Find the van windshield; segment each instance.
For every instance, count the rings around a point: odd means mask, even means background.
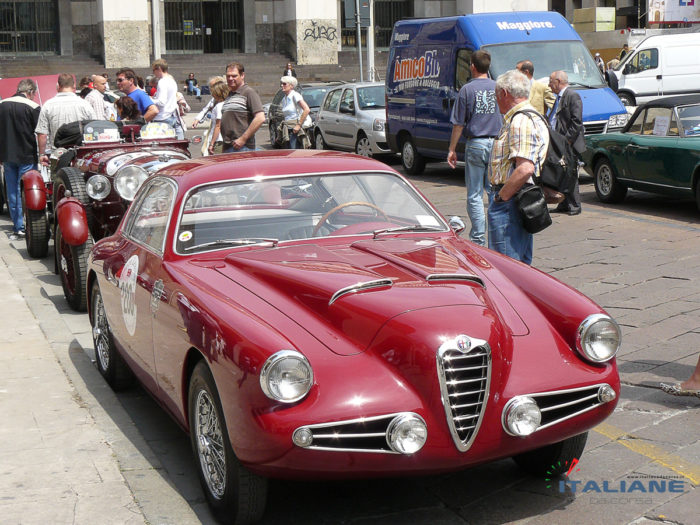
[[[593,88],[605,87],[606,84],[589,51],[581,41],[547,41],[546,42],[518,43],[492,45],[482,48],[491,54],[491,74],[494,79],[509,70],[514,69],[517,63],[522,60],[531,60],[534,65],[536,79],[547,79],[552,72],[562,70],[568,74],[569,84]]]

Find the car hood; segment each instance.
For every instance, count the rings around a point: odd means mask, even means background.
[[[76,162],[76,166],[84,171],[114,175],[118,169],[125,165],[130,164],[138,165],[150,172],[171,163],[189,159],[189,155],[179,148],[166,145],[160,146],[155,145],[148,147],[137,148],[130,147],[88,151],[79,157]]]
[[[488,281],[479,257],[472,252],[455,250],[446,239],[392,239],[359,241],[350,245],[336,246],[323,246],[312,244],[230,253],[225,259],[226,263],[217,270],[260,297],[312,334],[334,352],[345,356],[365,351],[384,325],[401,314],[450,306],[465,306],[465,317],[476,315],[496,319],[504,331],[514,335],[528,334],[527,326],[502,294]]]
[[[384,120],[386,119],[386,108],[378,108],[376,109],[364,109],[360,111],[363,119],[369,119],[374,120],[372,119],[378,118]]]
[[[607,121],[611,114],[625,113],[626,109],[615,93],[608,87],[603,88],[585,89],[575,89],[582,99],[583,107],[583,122],[596,121]]]

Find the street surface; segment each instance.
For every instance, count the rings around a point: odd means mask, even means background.
[[[536,237],[533,265],[589,295],[620,322],[624,335],[618,362],[624,388],[614,415],[590,433],[586,450],[564,483],[525,476],[510,459],[483,465],[464,472],[429,477],[343,482],[271,481],[264,524],[542,524],[649,524],[653,523],[700,524],[700,398],[674,398],[658,390],[658,382],[687,379],[695,365],[700,349],[700,217],[694,202],[632,192],[622,204],[610,206],[597,202],[591,179],[581,179],[582,215],[572,217],[553,214],[554,224]],[[140,387],[115,395],[96,371],[88,315],[71,312],[65,301],[59,280],[53,272],[53,248],[44,260],[30,260],[23,241],[9,241],[10,222],[7,214],[0,217],[0,387],[3,427],[0,444],[1,523],[81,523],[215,524],[199,485],[188,438]],[[424,175],[409,177],[445,216],[458,215],[466,218],[463,167],[453,170],[444,163],[429,165]],[[264,127],[258,134],[259,145],[268,144]],[[648,492],[652,480],[657,491]]]

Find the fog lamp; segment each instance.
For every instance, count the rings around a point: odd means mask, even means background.
[[[109,180],[103,175],[96,174],[90,177],[86,184],[86,192],[93,200],[102,200],[108,196],[111,190],[111,186]]]
[[[307,428],[299,428],[294,432],[292,437],[293,441],[297,446],[305,448],[311,446],[313,442],[313,434],[311,430]]]
[[[418,414],[409,413],[397,415],[390,423],[386,432],[386,439],[388,444],[393,451],[403,454],[412,454],[418,452],[423,446],[427,439],[427,427],[425,421]]]
[[[541,412],[536,402],[530,396],[520,396],[512,399],[507,403],[504,409],[502,422],[505,431],[509,434],[515,436],[527,436],[536,431],[541,422]]]
[[[606,403],[612,401],[616,398],[616,394],[613,388],[609,384],[605,384],[600,386],[598,393],[598,398],[601,403]]]

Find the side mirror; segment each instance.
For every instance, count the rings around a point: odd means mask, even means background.
[[[341,113],[353,114],[354,113],[354,109],[352,105],[347,103],[341,103],[340,107],[339,109]]]
[[[456,234],[458,235],[463,232],[466,228],[464,221],[458,216],[452,216],[449,220],[449,225]]]
[[[631,73],[632,72],[631,69],[630,64],[627,64],[624,68],[622,73],[626,75]]]
[[[619,84],[618,79],[615,73],[612,69],[608,69],[605,73],[605,79],[607,83],[614,93],[618,93]]]

